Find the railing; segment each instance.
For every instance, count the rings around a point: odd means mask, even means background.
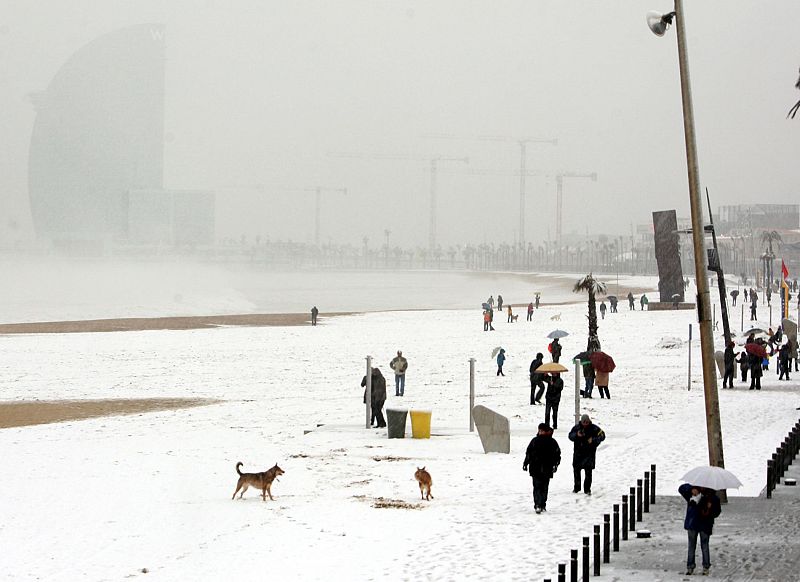
[[[588,582],[591,570],[594,576],[601,576],[601,563],[610,563],[610,552],[619,552],[619,542],[628,540],[630,531],[636,531],[636,523],[642,521],[644,513],[649,513],[650,505],[656,503],[656,465],[652,464],[649,471],[644,473],[643,479],[637,479],[636,487],[630,487],[629,494],[621,496],[621,504],[613,504],[613,522],[612,514],[604,513],[602,527],[598,524],[593,525],[593,543],[590,557],[590,536],[582,537],[581,577],[579,579],[579,549],[571,549],[569,562],[558,563],[558,582],[566,582],[567,565],[570,571],[569,578],[570,582]],[[546,578],[543,582],[551,582],[551,578]]]
[[[778,484],[800,449],[800,421],[798,421],[781,444],[772,455],[771,459],[767,461],[767,474],[766,495],[767,499],[772,499],[772,493]]]

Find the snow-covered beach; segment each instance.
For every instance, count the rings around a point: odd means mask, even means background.
[[[569,275],[546,292],[532,322],[506,323],[498,313],[494,332],[483,332],[479,303],[498,290],[513,304],[528,302],[534,289],[523,277],[457,276],[431,284],[462,308],[419,311],[381,311],[323,319],[318,327],[226,327],[202,330],[0,336],[0,392],[4,401],[168,397],[219,399],[223,402],[202,407],[3,429],[0,433],[5,469],[0,486],[0,547],[4,556],[1,578],[12,580],[116,580],[140,578],[168,580],[261,576],[308,580],[437,579],[541,579],[555,575],[556,564],[651,464],[658,464],[658,494],[673,495],[686,469],[707,462],[706,429],[698,339],[693,340],[695,364],[687,391],[687,331],[695,319],[694,311],[630,312],[625,304],[600,322],[600,340],[618,364],[610,382],[611,400],[582,400],[581,407],[609,436],[599,450],[592,497],[572,493],[571,443],[573,371],[566,375],[556,437],[564,461],[551,484],[547,514],[533,513],[530,478],[522,470],[523,452],[544,414],[543,406],[529,406],[528,364],[537,351],[546,353],[547,333],[558,326],[572,334],[563,340],[565,360],[586,348],[586,297],[572,294]],[[764,462],[797,419],[797,381],[779,382],[772,366],[756,393],[737,380],[734,390],[719,390],[726,465],[745,485],[729,496],[757,496],[764,486]],[[366,355],[372,355],[389,382],[387,406],[433,410],[431,440],[387,439],[385,430],[365,429],[361,387]],[[468,433],[468,358],[477,358],[476,401],[511,419],[511,455],[484,454],[477,433]],[[395,309],[419,307],[417,291],[429,276],[382,273],[372,289],[364,290],[352,276],[334,274],[317,294],[333,295],[354,284],[350,299],[373,294]],[[239,460],[247,471],[264,471],[277,462],[286,472],[273,486],[274,501],[263,502],[251,488],[242,501],[231,501]],[[398,348],[410,359],[405,398],[395,398],[387,363]],[[424,464],[433,475],[435,500],[421,502],[413,471]],[[73,307],[55,319],[126,315],[109,305],[102,310]],[[498,345],[507,349],[506,376],[497,378],[491,352]],[[18,301],[30,315],[16,321],[35,321],[35,304]],[[621,293],[644,282],[620,279]],[[409,306],[396,282],[409,284]],[[308,302],[300,284],[293,300]],[[200,301],[198,311],[220,311]],[[686,556],[675,555],[676,572]],[[473,296],[474,309],[460,302]],[[156,309],[146,304],[136,315]],[[432,306],[445,304],[438,294]]]

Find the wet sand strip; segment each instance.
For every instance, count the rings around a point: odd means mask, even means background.
[[[59,401],[28,401],[0,402],[0,429],[86,419],[105,416],[139,414],[156,411],[171,410],[215,404],[223,401],[212,399],[180,398],[148,398],[142,399],[65,400]]]
[[[161,330],[185,330],[211,328],[222,326],[252,326],[256,327],[277,326],[293,326],[310,325],[310,314],[302,313],[288,313],[284,314],[253,314],[135,318],[96,319],[90,320],[0,324],[0,334],[78,333]],[[349,315],[349,312],[335,312],[318,318],[318,323],[323,324],[326,317]]]

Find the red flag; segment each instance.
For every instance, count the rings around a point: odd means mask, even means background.
[[[788,270],[782,258],[782,275],[784,279],[788,278],[789,274]]]

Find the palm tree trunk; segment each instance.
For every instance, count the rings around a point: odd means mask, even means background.
[[[592,352],[599,351],[601,348],[598,336],[598,328],[595,295],[590,289],[588,293],[589,335],[587,345],[587,351]]]

